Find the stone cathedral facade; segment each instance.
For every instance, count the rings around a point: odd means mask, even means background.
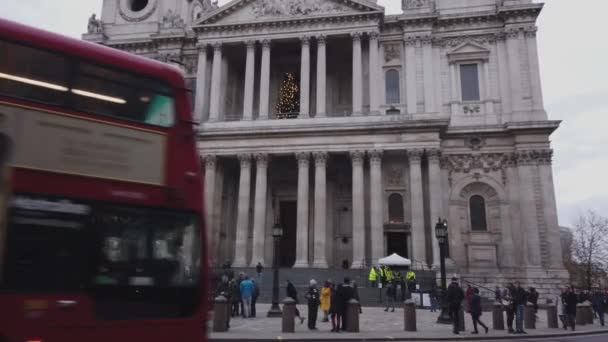
[[[200,124],[199,149],[204,170],[211,256],[218,264],[228,260],[235,266],[271,265],[273,250],[272,226],[278,222],[285,230],[280,245],[282,267],[303,268],[362,268],[376,263],[379,258],[394,252],[413,260],[416,266],[431,269],[439,265],[439,252],[433,229],[439,217],[449,222],[449,272],[489,286],[517,278],[529,284],[543,281],[542,292],[566,282],[567,276],[563,266],[553,180],[550,136],[560,124],[549,119],[543,105],[535,22],[544,5],[527,0],[402,0],[402,14],[389,15],[373,0],[234,0],[221,7],[208,0],[104,0],[101,19],[91,18],[85,39],[173,64],[182,69],[193,91],[193,113]]]

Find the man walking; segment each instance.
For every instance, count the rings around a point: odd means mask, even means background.
[[[308,301],[308,328],[311,330],[317,330],[316,325],[318,310],[320,302],[320,298],[319,291],[317,287],[317,282],[313,279],[311,279],[309,288],[306,297]]]
[[[256,266],[257,283],[261,285],[262,281],[263,273],[263,267],[261,263],[262,262],[258,262],[258,263]]]
[[[249,276],[245,276],[244,280],[240,284],[240,288],[242,304],[243,316],[245,318],[251,318],[251,310],[252,298],[254,294],[254,283],[250,280]]]
[[[563,295],[562,301],[564,306],[564,311],[565,315],[564,320],[564,330],[567,330],[568,325],[570,325],[573,332],[575,329],[575,322],[577,307],[579,300],[577,295],[569,285]]]
[[[515,332],[517,334],[525,334],[527,333],[523,330],[524,312],[525,305],[527,301],[527,294],[525,290],[521,286],[520,282],[516,282],[511,297],[512,297],[515,314],[516,327]]]
[[[592,297],[592,303],[593,309],[598,317],[600,321],[601,326],[604,326],[604,318],[606,303],[607,299],[606,298],[598,288],[594,293]]]
[[[510,282],[502,295],[503,300],[505,301],[504,308],[506,312],[508,332],[512,334],[516,332],[513,328],[513,324],[515,315],[514,305],[512,299],[512,294],[514,290],[514,285]]]
[[[452,281],[447,290],[447,294],[446,298],[449,308],[449,313],[453,321],[453,334],[459,334],[459,315],[461,308],[462,301],[464,298],[464,292],[458,283],[458,279],[454,277]]]

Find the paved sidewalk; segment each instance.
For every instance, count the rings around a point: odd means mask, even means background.
[[[438,313],[432,313],[428,310],[422,309],[417,310],[417,332],[405,332],[403,320],[404,312],[403,308],[396,308],[394,312],[386,312],[381,308],[365,307],[360,317],[360,333],[331,333],[331,323],[325,323],[319,322],[323,315],[319,312],[318,331],[308,331],[306,320],[301,326],[297,320],[294,334],[281,334],[281,318],[267,318],[266,314],[271,305],[260,303],[257,307],[258,317],[250,319],[237,318],[231,319],[229,332],[221,333],[210,332],[210,341],[241,341],[245,340],[266,341],[288,340],[313,341],[347,340],[351,341],[392,340],[443,340],[450,339],[464,341],[470,341],[476,339],[498,339],[511,340],[519,337],[523,338],[559,336],[565,336],[573,333],[562,329],[547,329],[546,312],[540,309],[538,313],[537,329],[529,329],[527,335],[515,335],[509,334],[505,331],[492,331],[492,314],[486,311],[480,319],[491,329],[487,335],[480,326],[480,335],[471,335],[472,323],[469,315],[465,315],[466,331],[458,335],[452,335],[451,325],[444,325],[436,324]],[[594,325],[577,326],[575,334],[608,333],[608,327],[602,328],[597,321]],[[304,304],[298,306],[303,317],[307,317],[307,308]]]

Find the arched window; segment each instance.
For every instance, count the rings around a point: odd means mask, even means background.
[[[385,87],[386,85],[386,104],[396,104],[400,103],[400,86],[399,73],[397,70],[391,69],[386,72]]]
[[[389,216],[389,223],[403,223],[404,220],[403,198],[400,194],[394,193],[389,196],[388,202]]]
[[[469,199],[470,212],[471,230],[476,231],[487,231],[486,209],[485,200],[482,196],[474,195]]]

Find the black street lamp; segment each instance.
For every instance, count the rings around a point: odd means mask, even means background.
[[[438,241],[439,246],[440,258],[441,287],[441,301],[442,309],[440,315],[437,320],[437,323],[442,324],[451,324],[452,320],[449,314],[448,308],[448,304],[446,299],[447,293],[447,284],[445,264],[445,248],[448,242],[448,225],[447,220],[439,218],[439,219],[435,227],[435,235]]]
[[[272,231],[272,235],[274,239],[274,247],[273,270],[273,287],[272,306],[268,312],[267,317],[282,317],[282,313],[281,309],[279,305],[279,264],[280,240],[283,234],[283,230],[280,224],[276,223],[273,227]]]

